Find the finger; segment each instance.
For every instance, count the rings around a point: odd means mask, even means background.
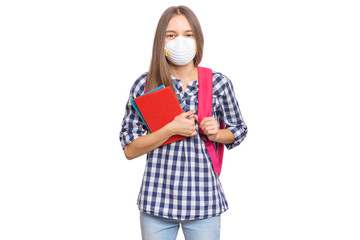
[[[197,135],[197,131],[195,129],[195,132],[194,130],[190,136],[194,136]]]
[[[195,113],[197,112],[195,110],[191,110],[189,111],[181,114],[185,117],[188,117],[194,114]]]
[[[202,119],[201,123],[214,122],[216,122],[215,118],[213,117],[206,117]]]
[[[213,134],[213,133],[218,131],[218,128],[217,127],[209,126],[207,128],[206,126],[203,130],[203,131],[206,135]]]
[[[207,133],[207,135],[213,135],[218,133],[219,132],[215,129],[211,129],[213,130],[209,130]]]
[[[204,117],[202,121],[215,121],[217,120],[213,117]]]
[[[210,120],[203,120],[201,123],[202,126],[204,127],[208,126],[213,125],[213,122]]]
[[[204,128],[203,129],[207,127],[212,127],[210,126],[214,127],[217,126],[217,122],[213,120],[209,119],[206,120],[201,122],[200,126],[202,127],[200,128]]]
[[[206,126],[204,129],[208,131],[210,130],[217,129],[218,129],[217,126],[213,125],[208,125],[210,126]]]
[[[197,116],[195,113],[194,118],[196,121],[197,123],[198,121],[198,114]]]

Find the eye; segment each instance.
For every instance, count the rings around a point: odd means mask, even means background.
[[[194,34],[193,33],[189,33],[184,36],[188,38],[193,38],[194,36]]]
[[[170,34],[166,34],[166,38],[169,39],[174,39],[175,38],[175,34],[169,33]]]

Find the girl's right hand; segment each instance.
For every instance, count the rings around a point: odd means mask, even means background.
[[[176,117],[175,117],[173,121],[167,124],[167,126],[170,130],[173,135],[179,135],[189,137],[194,136],[197,134],[194,117],[188,117],[196,113],[195,109],[181,114]]]

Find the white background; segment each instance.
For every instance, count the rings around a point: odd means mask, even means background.
[[[78,0],[48,1],[1,1],[0,6],[0,149],[0,240],[17,239],[88,239],[141,239],[136,201],[145,164],[145,156],[129,162],[125,159],[118,138],[126,103],[131,85],[149,66],[155,28],[162,12],[169,6],[182,4],[190,7],[198,15],[205,37],[205,48],[202,66],[210,67],[226,75],[232,80],[242,112],[249,129],[248,137],[239,147],[226,152],[221,179],[231,209],[222,215],[222,239],[260,240],[333,239],[360,240],[360,234],[359,113],[360,47],[360,9],[354,0],[328,1],[313,0],[291,1],[226,1],[82,1]]]

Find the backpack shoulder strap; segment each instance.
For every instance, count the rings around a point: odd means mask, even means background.
[[[198,118],[200,123],[204,117],[208,117],[212,116],[213,91],[213,75],[211,69],[201,67],[197,67],[198,71]],[[207,150],[211,159],[213,168],[215,173],[219,176],[221,171],[222,165],[224,148],[224,144],[218,142],[218,147],[217,152],[213,142],[209,141],[200,128],[199,130],[202,140],[204,140]],[[220,129],[225,128],[225,124],[220,121]]]
[[[207,117],[212,116],[212,112],[213,92],[213,81],[212,70],[208,68],[198,67],[197,66],[198,72],[198,118],[200,123],[204,117]]]

